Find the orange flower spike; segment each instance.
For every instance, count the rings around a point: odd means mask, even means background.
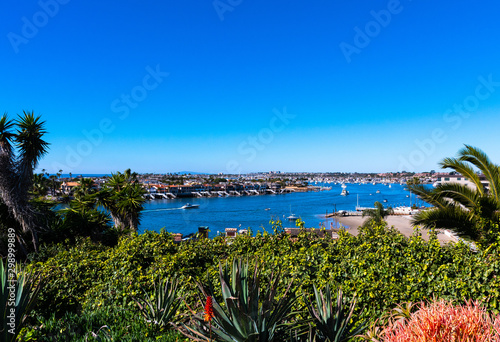
[[[212,301],[212,297],[208,295],[207,300],[205,306],[204,319],[205,321],[210,322],[214,317],[213,306]]]

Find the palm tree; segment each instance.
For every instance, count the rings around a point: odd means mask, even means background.
[[[92,184],[94,184],[92,179],[90,178],[81,178],[78,183],[78,187],[77,185],[73,190],[73,193],[75,198],[79,198],[96,193],[96,191]]]
[[[33,179],[33,183],[32,190],[33,194],[40,196],[45,196],[48,192],[49,185],[49,181],[42,172],[39,174],[34,174]]]
[[[122,173],[118,172],[112,175],[105,185],[103,190],[97,194],[98,199],[98,203],[109,211],[115,226],[124,229],[129,229],[137,231],[140,220],[141,211],[143,210],[143,204],[145,201],[144,195],[146,191],[139,182],[137,178],[138,174],[128,169]]]
[[[372,209],[367,209],[363,211],[362,215],[363,217],[367,216],[369,217],[367,221],[365,221],[365,225],[369,222],[382,223],[388,215],[392,214],[393,212],[392,208],[385,209],[381,203],[377,201],[374,204],[374,208]]]
[[[414,216],[413,225],[421,225],[425,228],[445,228],[454,231],[457,235],[480,243],[489,244],[498,238],[500,217],[500,167],[492,162],[484,152],[477,148],[467,145],[459,152],[457,158],[446,158],[439,164],[443,168],[450,168],[468,179],[475,187],[471,187],[457,183],[444,183],[432,189],[416,184],[408,187],[428,203],[434,205],[433,209],[423,211]],[[481,181],[481,177],[476,173],[476,169],[480,171],[487,182],[485,186]]]
[[[38,232],[40,228],[35,221],[35,211],[29,201],[29,192],[32,188],[33,178],[33,171],[36,167],[40,159],[47,151],[48,143],[41,139],[46,132],[44,128],[45,122],[41,121],[39,116],[35,117],[34,113],[27,112],[23,111],[23,115],[21,115],[14,121],[9,120],[5,113],[0,120],[0,199],[7,207],[10,213],[19,224],[25,233],[30,232],[34,249],[38,252]],[[24,241],[20,235],[17,236],[19,240],[24,246]],[[14,127],[17,127],[17,131],[13,132]],[[16,147],[14,152],[13,143]]]

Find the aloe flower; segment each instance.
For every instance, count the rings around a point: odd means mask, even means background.
[[[205,305],[205,309],[204,320],[207,322],[211,322],[214,316],[212,301],[212,297],[211,296],[207,296],[207,300]]]

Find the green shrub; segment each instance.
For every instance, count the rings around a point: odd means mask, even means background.
[[[251,268],[257,261],[261,275],[267,279],[278,266],[283,272],[278,281],[278,288],[286,288],[292,278],[296,278],[290,291],[299,297],[295,309],[304,306],[303,293],[313,293],[313,283],[320,289],[329,284],[343,288],[343,295],[350,300],[357,294],[356,318],[374,320],[401,302],[419,302],[433,297],[451,300],[477,300],[484,302],[489,312],[498,313],[500,296],[500,260],[497,245],[492,245],[488,250],[473,252],[463,243],[441,246],[434,236],[427,242],[416,232],[410,239],[384,224],[366,226],[357,237],[342,231],[338,240],[316,237],[314,233],[302,232],[296,239],[284,234],[271,235],[264,232],[253,237],[244,235],[231,239],[220,237],[174,244],[172,234],[147,232],[139,235],[122,236],[116,246],[109,247],[94,243],[87,239],[79,240],[75,247],[55,249],[39,260],[34,260],[30,266],[35,271],[40,271],[48,282],[41,292],[37,313],[47,320],[54,312],[58,318],[68,313],[94,312],[106,307],[119,307],[140,315],[132,298],[142,293],[141,287],[152,292],[154,281],[157,277],[175,279],[179,282],[179,294],[192,309],[200,305],[196,283],[214,283],[214,296],[220,299],[220,280],[218,276],[218,263],[235,258],[248,258]],[[188,314],[189,310],[185,306],[183,314]]]

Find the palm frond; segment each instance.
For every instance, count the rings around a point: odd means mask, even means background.
[[[446,207],[448,203],[446,201],[441,198],[439,198],[438,194],[435,189],[430,189],[421,184],[410,184],[412,185],[408,185],[409,190],[413,192],[417,195],[424,201],[437,207],[441,208]]]
[[[37,165],[40,159],[48,150],[49,143],[43,140],[42,138],[46,131],[44,127],[45,122],[41,120],[40,116],[35,117],[34,113],[27,112],[23,111],[23,116],[19,116],[16,122],[18,129],[15,139],[19,153],[17,163],[19,185],[21,189],[27,188],[31,183],[33,172]]]
[[[500,189],[500,180],[499,169],[498,165],[493,164],[485,153],[481,150],[468,145],[465,146],[459,153],[461,161],[465,161],[470,163],[476,166],[485,176],[489,182],[490,190],[495,199],[499,201]]]
[[[433,198],[437,200],[452,200],[460,204],[469,209],[472,209],[476,207],[482,195],[479,190],[471,188],[465,185],[457,183],[445,183],[437,186],[433,191]]]
[[[10,155],[12,152],[12,142],[16,136],[12,131],[14,123],[8,119],[6,112],[0,119],[0,153],[4,153]]]
[[[483,195],[484,189],[479,177],[476,173],[474,169],[469,165],[463,161],[455,158],[446,158],[439,164],[443,168],[450,168],[459,173],[470,180]]]
[[[444,208],[423,210],[412,217],[412,224],[415,226],[422,226],[427,229],[436,228],[441,228],[448,229],[454,232],[460,237],[469,238],[474,240],[480,237],[480,232],[478,232],[475,225],[473,212],[465,211],[460,207],[451,205]]]

